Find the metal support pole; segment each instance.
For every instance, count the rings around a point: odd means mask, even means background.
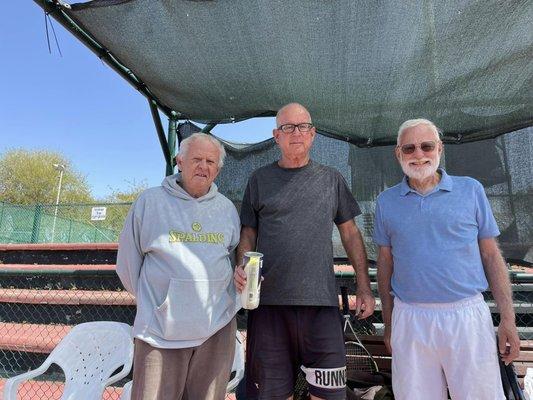
[[[0,215],[0,232],[2,232],[2,227],[4,212],[6,205],[6,203],[0,201],[2,207]]]
[[[148,99],[156,102],[158,107],[168,116],[171,111],[171,109],[163,104],[137,76],[129,69],[120,63],[115,55],[110,52],[89,32],[84,29],[72,18],[71,14],[65,6],[63,1],[59,3],[55,0],[34,0],[34,2],[59,23],[83,44],[96,54],[95,55],[103,61],[136,89],[139,91]]]
[[[166,141],[164,130],[161,121],[156,103],[152,100],[148,100],[149,105],[160,143],[165,158],[166,164],[166,170],[167,176],[169,170],[171,171],[173,170],[171,157],[167,140]]]
[[[510,208],[513,218],[515,225],[517,235],[518,233],[518,223],[514,201],[511,172],[508,157],[507,151],[507,147],[505,143],[505,138],[506,137],[502,136],[496,140],[500,141],[503,158],[505,175],[507,182],[507,190],[509,201]]]
[[[210,123],[206,125],[205,125],[203,129],[200,131],[203,133],[210,134],[212,129],[218,124],[214,123]]]
[[[33,224],[32,229],[31,239],[31,243],[37,243],[39,239],[39,234],[41,221],[42,211],[42,205],[38,203],[35,207]]]
[[[54,164],[54,168],[60,172],[59,179],[57,194],[55,204],[54,219],[53,217],[52,236],[51,241],[53,244],[55,237],[55,231],[58,208],[58,207],[60,196],[61,191],[63,174],[65,169],[65,166],[60,164]]]
[[[175,160],[176,136],[177,120],[176,113],[172,112],[169,120],[169,124],[167,136],[168,146],[170,158],[170,162],[167,165],[166,176],[174,174],[174,167],[176,163]]]
[[[181,132],[180,127],[184,124],[178,124],[176,132],[177,132],[177,140],[178,150],[179,152],[179,148],[183,139],[183,136]]]

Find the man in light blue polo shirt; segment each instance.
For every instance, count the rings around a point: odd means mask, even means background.
[[[453,399],[505,400],[499,373],[497,346],[490,311],[481,294],[490,287],[499,310],[501,323],[498,328],[498,349],[504,362],[509,363],[518,356],[520,343],[516,329],[511,290],[506,266],[495,238],[500,234],[482,185],[470,177],[448,176],[443,169],[438,169],[443,147],[436,126],[429,120],[417,119],[404,122],[399,129],[395,153],[405,175],[401,183],[386,190],[378,196],[375,217],[374,240],[379,247],[378,262],[378,283],[385,326],[385,342],[393,355],[392,372],[395,398],[399,400],[447,400],[447,387]]]

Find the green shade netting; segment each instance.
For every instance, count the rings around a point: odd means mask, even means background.
[[[532,78],[533,74],[533,1],[453,1],[252,0],[187,1],[183,0],[98,0],[59,8],[101,46],[112,54],[116,61],[129,69],[161,105],[178,113],[178,117],[203,122],[224,123],[257,116],[272,115],[285,103],[296,101],[310,109],[315,124],[321,133],[346,140],[361,146],[394,143],[398,126],[406,119],[424,117],[433,120],[443,131],[446,141],[471,141],[492,137],[533,124]]]

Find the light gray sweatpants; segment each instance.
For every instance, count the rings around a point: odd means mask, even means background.
[[[169,349],[155,348],[140,340],[135,339],[134,365],[132,395],[131,400],[224,400],[226,392],[226,388],[230,375],[235,350],[236,322],[234,317],[231,322],[217,332],[200,346],[180,349]]]

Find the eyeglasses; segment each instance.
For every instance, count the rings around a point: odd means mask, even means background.
[[[302,123],[298,124],[283,124],[276,129],[280,130],[284,133],[293,133],[297,127],[301,133],[306,133],[310,131],[313,127],[313,123]]]
[[[419,144],[407,144],[400,146],[398,146],[401,150],[402,153],[407,155],[409,154],[413,154],[418,146],[423,152],[427,153],[432,152],[435,148],[437,144],[435,141],[427,141]]]

